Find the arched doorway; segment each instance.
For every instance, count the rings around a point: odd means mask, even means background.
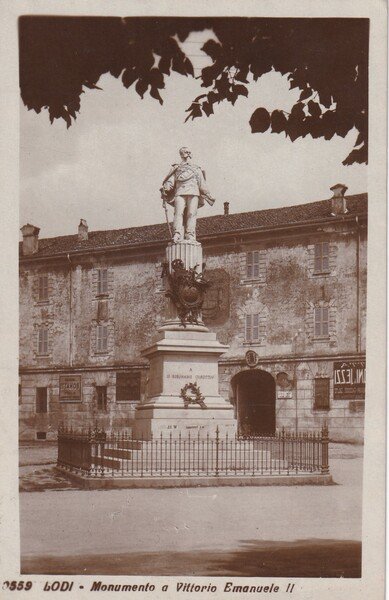
[[[272,435],[275,433],[276,421],[275,413],[276,399],[276,386],[274,378],[268,373],[261,370],[256,369],[254,370],[242,371],[233,377],[232,384],[236,406],[238,425],[238,431],[240,435],[257,436]]]

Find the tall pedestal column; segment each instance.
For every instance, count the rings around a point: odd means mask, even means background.
[[[208,434],[213,437],[218,426],[221,435],[236,433],[236,422],[233,406],[220,396],[218,390],[218,358],[229,348],[217,341],[215,333],[209,331],[199,317],[198,324],[186,323],[184,327],[177,313],[177,309],[173,302],[169,299],[164,323],[160,328],[153,344],[141,353],[150,360],[148,395],[145,402],[137,407],[134,437],[146,439],[162,434],[166,435],[170,433],[183,436],[196,434],[203,438]],[[166,258],[171,274],[173,260],[181,260],[186,270],[195,268],[199,275],[202,271],[202,251],[201,244],[195,241],[184,241],[176,244],[170,243],[166,251]],[[193,383],[201,396],[201,402],[196,402],[197,397],[191,390],[191,386],[185,393],[185,386]]]

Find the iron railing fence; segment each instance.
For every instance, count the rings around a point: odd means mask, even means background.
[[[104,430],[96,428],[88,431],[77,431],[61,427],[58,432],[58,466],[92,477],[120,476],[127,477],[197,477],[237,476],[286,475],[304,473],[329,474],[328,445],[328,429],[325,425],[320,432],[304,433],[297,434],[282,430],[273,436],[244,438],[228,435],[221,435],[218,428],[213,436],[171,434],[159,436],[149,440],[133,438],[125,432],[114,432],[107,434]]]

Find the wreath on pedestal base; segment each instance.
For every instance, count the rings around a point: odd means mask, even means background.
[[[181,389],[180,396],[184,401],[185,409],[191,404],[199,404],[202,408],[206,408],[205,401],[204,403],[205,397],[201,393],[200,389],[197,383],[188,383]]]

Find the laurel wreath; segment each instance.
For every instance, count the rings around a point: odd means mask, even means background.
[[[201,393],[200,389],[197,383],[188,383],[181,389],[180,396],[184,401],[185,408],[191,404],[199,404],[202,408],[206,408],[205,401],[204,403],[205,397]],[[194,396],[194,398],[188,394],[189,390]]]

